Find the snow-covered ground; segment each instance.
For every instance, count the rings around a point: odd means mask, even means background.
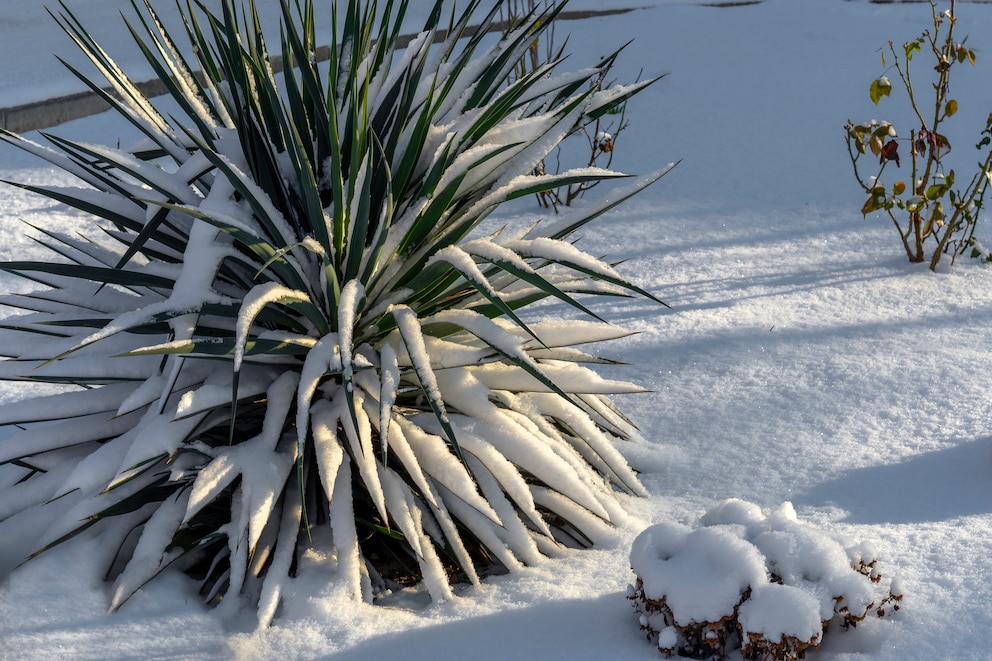
[[[860,217],[861,195],[850,176],[842,128],[846,120],[903,119],[896,98],[875,109],[868,98],[868,84],[880,71],[878,48],[889,39],[899,43],[916,37],[929,21],[929,5],[810,0],[770,0],[754,5],[718,8],[691,3],[642,0],[636,13],[563,24],[577,66],[633,37],[620,63],[622,77],[672,72],[630,104],[631,127],[618,139],[615,166],[638,174],[684,158],[672,174],[584,232],[583,249],[627,260],[622,269],[673,306],[668,311],[639,300],[596,311],[639,334],[605,347],[605,353],[628,364],[607,370],[607,377],[638,381],[652,392],[620,398],[620,404],[641,427],[645,441],[624,450],[652,495],[624,501],[632,515],[613,544],[563,556],[431,605],[415,590],[375,607],[348,602],[323,588],[316,557],[303,567],[273,628],[257,633],[223,623],[204,607],[182,577],[163,574],[113,615],[106,615],[107,594],[90,570],[101,550],[88,540],[59,547],[18,570],[0,588],[0,659],[450,659],[656,659],[626,598],[631,541],[650,523],[672,520],[690,525],[725,498],[739,497],[770,509],[790,500],[801,518],[820,529],[875,546],[883,573],[899,575],[906,596],[900,613],[827,638],[816,659],[986,659],[992,657],[992,569],[989,562],[992,532],[992,268],[964,260],[938,274],[908,263],[888,220]],[[36,4],[3,0],[0,34],[0,107],[75,90],[74,83],[42,61],[41,51],[73,52]],[[959,4],[960,34],[978,54],[977,70],[959,66],[954,89],[961,108],[951,138],[963,169],[977,159],[969,151],[992,106],[992,5]],[[20,221],[72,228],[79,216],[5,186],[0,191],[2,258],[21,258],[38,252]],[[61,175],[6,146],[0,149],[0,179],[51,183]],[[126,1],[76,0],[81,15],[120,50],[113,14]],[[56,128],[59,134],[113,144],[120,122],[99,115]],[[569,8],[594,8],[597,2],[574,0]],[[502,213],[534,213],[527,203]],[[7,401],[25,392],[8,390]]]

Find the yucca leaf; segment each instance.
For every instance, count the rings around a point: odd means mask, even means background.
[[[485,345],[504,357],[507,361],[523,370],[550,390],[568,401],[572,401],[572,397],[542,371],[536,362],[522,350],[513,337],[483,315],[467,310],[448,310],[437,315],[433,318],[444,323],[453,323],[483,341]],[[429,324],[431,320],[427,320],[424,325]]]
[[[532,333],[526,324],[519,318],[511,307],[506,304],[468,254],[461,248],[454,246],[450,246],[434,254],[429,263],[444,262],[449,264],[464,278],[467,283],[494,306],[499,312],[515,322],[520,327],[529,333],[535,340],[540,341],[538,337]]]
[[[320,120],[315,119],[314,105],[311,100],[304,96],[293,72],[293,55],[287,34],[292,34],[293,25],[283,25],[283,59],[286,64],[282,78],[292,122],[295,126],[305,127],[308,134],[312,134],[318,130],[315,123]],[[312,163],[319,163],[319,147],[308,141],[305,145],[308,160]],[[301,59],[298,54],[295,60],[307,62],[309,58]],[[303,66],[301,70],[306,71],[309,66]],[[326,124],[322,129],[326,132]],[[287,9],[284,3],[283,8]]]
[[[212,150],[195,135],[187,134],[197,144],[202,154],[223,174],[225,178],[250,205],[254,220],[258,221],[270,240],[277,243],[292,243],[297,237],[280,207],[277,207],[270,196],[271,192],[264,190],[254,181],[250,180],[225,156]]]
[[[117,268],[122,268],[130,262],[133,256],[143,251],[145,245],[149,240],[157,238],[161,235],[160,229],[167,221],[168,215],[171,210],[167,207],[161,207],[150,217],[131,242],[124,255],[121,256],[116,265]]]
[[[161,28],[162,23],[148,0],[142,2],[152,21],[160,28],[156,34],[151,28],[136,4],[136,0],[132,0],[132,4],[148,37],[157,50],[152,51],[137,30],[125,19],[126,24],[134,41],[157,76],[165,85],[171,97],[175,99],[186,116],[193,120],[204,139],[211,144],[218,124],[218,118],[210,100],[206,97],[197,77],[169,37],[168,33]]]
[[[394,406],[401,381],[401,375],[397,357],[395,351],[391,345],[385,344],[380,352],[380,374],[379,381],[380,385],[379,400],[379,431],[382,444],[382,464],[387,465],[387,452],[389,433]]]
[[[536,181],[530,185],[517,188],[507,194],[506,200],[512,200],[544,192],[556,190],[576,184],[585,184],[591,182],[597,182],[606,180],[626,178],[630,176],[625,174],[607,170],[598,170],[593,172],[583,171],[569,171],[555,175],[533,176]]]
[[[174,489],[172,493],[163,499],[144,525],[134,553],[140,556],[152,554],[157,562],[145,564],[130,563],[115,581],[110,610],[115,611],[146,583],[180,557],[181,553],[171,548],[171,543],[165,553],[156,553],[162,535],[168,535],[170,541],[173,537],[172,532],[176,530],[181,522],[181,514],[185,507],[185,498],[189,492]],[[170,502],[172,495],[176,497]]]
[[[304,355],[312,348],[312,342],[268,339],[250,339],[241,344],[230,338],[214,338],[202,340],[178,342],[132,350],[118,355],[117,357],[152,355],[215,356],[231,357],[232,361],[239,351],[243,357],[255,356]]]
[[[270,282],[255,287],[245,294],[237,319],[237,331],[235,341],[236,352],[234,370],[236,374],[239,370],[241,361],[239,352],[243,350],[252,327],[264,307],[273,304],[290,305],[288,304],[310,303],[309,296],[304,292],[290,289],[274,282]]]
[[[370,193],[370,198],[378,201],[378,208],[370,209],[369,226],[366,230],[366,247],[363,251],[358,279],[370,288],[375,286],[374,272],[380,267],[379,261],[389,236],[390,222],[395,212],[395,200],[391,180],[391,172],[381,144],[374,132],[371,141],[372,147],[376,150],[379,162],[371,184],[375,189],[375,193]],[[383,180],[381,184],[376,182],[380,176]],[[375,218],[370,216],[375,213]]]
[[[456,456],[464,462],[463,457],[445,408],[425,347],[420,323],[413,311],[404,306],[392,306],[389,311],[394,318],[401,337],[409,355],[422,391],[447,440]]]
[[[452,181],[438,194],[432,196],[429,204],[417,217],[398,248],[401,253],[409,252],[418,248],[432,231],[437,231],[439,225],[443,227],[443,217],[450,212],[450,206],[465,175],[463,174],[458,176]]]
[[[545,293],[560,300],[598,320],[603,321],[600,317],[560,289],[544,278],[531,268],[511,250],[494,245],[488,246],[481,252],[473,248],[477,245],[484,245],[477,242],[471,242],[462,246],[471,255],[478,257],[495,266],[500,270],[512,275],[516,281],[524,282],[533,286]],[[487,280],[492,278],[487,275]]]
[[[307,284],[302,278],[299,272],[289,263],[288,256],[275,248],[272,244],[258,236],[246,227],[238,225],[236,219],[205,211],[200,208],[181,205],[160,203],[165,207],[178,211],[200,220],[207,222],[233,238],[238,244],[256,257],[261,264],[267,265],[279,279],[296,289],[307,289]],[[315,317],[313,321],[317,321],[320,317]]]
[[[338,120],[338,111],[337,107],[332,107],[328,125],[330,134],[330,152],[326,161],[324,176],[330,197],[334,202],[331,211],[330,226],[324,225],[315,231],[315,235],[324,248],[327,254],[339,258],[343,252],[346,232],[345,225],[345,183],[347,178],[344,172],[341,141],[343,136],[339,133]],[[323,221],[325,217],[322,211],[321,220]]]
[[[85,531],[98,522],[98,518],[92,517],[72,530],[43,546],[29,555],[21,564],[40,555],[46,551],[59,545],[71,539]]]
[[[349,217],[348,239],[344,257],[345,265],[343,275],[343,280],[350,280],[356,277],[359,271],[369,237],[368,232],[371,225],[370,217],[373,212],[372,205],[372,183],[373,173],[368,170],[372,164],[367,153],[356,173],[354,178],[358,180],[357,188],[351,193]]]
[[[40,328],[34,328],[28,327],[18,324],[12,324],[4,322],[0,322],[0,329],[17,331],[50,337],[61,338],[68,338],[73,336],[72,333],[61,333],[51,330],[47,330]],[[9,355],[9,359],[14,359],[15,357]]]
[[[86,144],[52,135],[41,133],[49,140],[71,155],[81,158],[89,156],[91,166],[114,168],[142,183],[162,195],[167,199],[191,204],[196,202],[193,192],[186,186],[177,181],[154,164],[144,162],[121,150]]]
[[[70,320],[51,320],[43,322],[45,325],[80,328],[104,328],[114,320],[108,316],[107,318],[77,318]],[[127,332],[154,334],[161,334],[169,332],[169,325],[162,323],[158,324],[146,324],[130,327]]]
[[[619,106],[648,86],[661,79],[660,77],[644,81],[628,86],[614,88],[599,92],[593,96],[593,101],[587,115],[593,120],[600,118],[612,112]]]
[[[147,273],[122,269],[56,263],[52,262],[22,261],[11,261],[9,262],[0,262],[0,270],[17,273],[25,271],[29,272],[33,271],[46,274],[64,276],[75,279],[92,281],[97,283],[116,284],[128,287],[143,287],[163,289],[169,289],[174,285],[174,281],[168,278]]]
[[[500,123],[510,116],[514,110],[525,104],[528,100],[525,96],[530,86],[535,84],[541,79],[537,76],[542,72],[538,70],[524,77],[517,83],[499,92],[497,96],[484,107],[465,134],[465,139],[468,144],[472,144],[491,131]],[[577,95],[554,108],[552,114],[562,116],[567,115],[580,105],[589,93]]]
[[[60,0],[62,11],[59,16],[46,9],[56,22],[97,67],[124,102],[123,106],[93,84],[72,67],[66,64],[67,68],[130,121],[180,163],[186,155],[182,149],[162,137],[168,135],[169,129],[167,122],[109,56],[89,35],[80,22],[64,3]]]
[[[129,119],[134,126],[160,147],[164,153],[172,156],[176,155],[176,146],[172,142],[170,138],[154,128],[146,118],[138,113],[135,109],[124,102],[118,97],[96,84],[84,74],[67,62],[56,56],[60,63],[78,79],[88,87],[90,91],[103,100],[108,106]]]
[[[12,185],[62,203],[88,214],[108,220],[121,230],[128,230],[140,234],[144,226],[145,211],[137,200],[124,200],[112,194],[88,189],[74,189],[46,186],[36,186],[13,182],[1,182]],[[157,221],[157,230],[151,237],[157,243],[181,254],[186,244],[172,232],[161,231],[164,219]],[[134,252],[146,253],[151,257],[160,261],[179,260],[162,252],[150,249],[145,240]],[[131,246],[135,245],[136,241],[133,235],[129,235],[126,245]],[[120,240],[122,236],[111,234],[116,240]],[[127,202],[127,214],[122,202]],[[134,209],[133,214],[128,212]]]
[[[130,188],[126,187],[112,177],[106,175],[102,170],[92,168],[62,152],[39,144],[4,129],[0,128],[0,139],[16,147],[43,159],[58,168],[77,177],[84,182],[98,190],[117,194],[124,198],[129,196]]]
[[[647,175],[639,177],[631,184],[618,190],[613,191],[601,200],[591,204],[576,208],[563,215],[557,221],[542,226],[538,224],[526,235],[532,237],[547,237],[555,239],[561,239],[567,237],[596,218],[618,206],[631,197],[657,181],[674,169],[680,161],[678,161]]]
[[[667,305],[644,289],[621,277],[614,271],[600,261],[580,251],[569,244],[559,241],[554,241],[547,239],[535,239],[531,241],[523,241],[511,243],[512,248],[522,256],[547,259],[561,265],[587,275],[594,280],[606,282],[623,288],[636,293],[661,305]]]
[[[330,254],[330,239],[325,221],[325,216],[320,193],[316,179],[316,171],[313,164],[309,160],[303,143],[303,139],[296,126],[286,120],[285,115],[281,114],[280,118],[285,124],[284,129],[286,133],[288,146],[286,153],[292,160],[297,177],[295,181],[297,188],[297,194],[302,195],[302,216],[308,220],[308,231],[312,232],[326,253]],[[336,226],[334,232],[339,231]],[[341,231],[345,230],[342,225]],[[335,243],[337,238],[335,234]]]
[[[221,124],[228,127],[233,124],[227,100],[219,91],[217,86],[223,79],[214,53],[215,49],[214,45],[207,39],[193,8],[191,0],[186,1],[186,11],[179,11],[188,40],[196,55],[197,62],[201,68],[203,87],[206,94],[213,102],[212,106]]]
[[[429,108],[420,108],[412,122],[400,129],[389,132],[389,139],[384,142],[386,154],[396,154],[401,138],[408,137],[399,158],[399,162],[392,165],[393,175],[392,182],[393,190],[403,197],[403,193],[413,186],[415,168],[419,163],[424,145],[431,127],[434,116]],[[398,117],[410,117],[413,113],[414,94],[416,93],[416,84],[423,70],[424,60],[417,62],[417,68],[408,75],[408,82],[400,106],[395,110]]]
[[[498,90],[507,76],[521,58],[530,45],[564,7],[564,3],[554,3],[539,14],[534,11],[523,17],[522,24],[509,31],[504,37],[504,43],[499,54],[489,65],[467,101],[465,109],[476,108],[488,103],[494,92]],[[487,28],[495,16],[495,12],[498,6],[494,6],[493,10],[481,24]]]
[[[355,398],[356,387],[354,379],[355,370],[353,349],[354,345],[354,325],[365,294],[363,287],[355,280],[348,280],[342,288],[338,308],[337,330],[339,335],[340,343],[341,382],[348,412],[355,429],[361,428]]]

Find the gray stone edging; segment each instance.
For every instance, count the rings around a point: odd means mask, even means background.
[[[94,92],[88,91],[0,109],[0,127],[12,132],[19,133],[51,127],[64,122],[100,113],[108,109],[107,103]],[[612,9],[563,12],[558,16],[558,20],[573,20],[621,14],[634,11],[637,7]],[[167,90],[162,82],[156,79],[135,84],[149,98],[165,94]],[[280,55],[272,58],[273,69],[278,73],[282,68],[282,59]],[[319,61],[327,60],[328,47],[320,47],[317,54]],[[409,43],[415,35],[404,35],[398,38],[398,42],[401,47]],[[466,31],[469,36],[474,33],[478,26],[469,26]],[[494,28],[501,29],[506,27],[504,23],[495,23]],[[436,39],[444,39],[444,32],[439,32]]]

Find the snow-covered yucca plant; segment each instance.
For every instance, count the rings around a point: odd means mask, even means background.
[[[327,64],[319,64],[313,2],[283,2],[279,58],[267,49],[254,2],[240,8],[225,0],[219,15],[191,4],[180,8],[191,49],[182,50],[147,1],[129,30],[179,108],[167,114],[154,106],[65,7],[58,21],[112,86],[111,93],[77,73],[145,137],[131,150],[46,137],[47,147],[4,131],[3,139],[80,178],[82,188],[21,186],[91,215],[94,225],[79,235],[41,229],[51,261],[6,261],[0,268],[40,283],[42,289],[3,300],[23,312],[2,321],[2,378],[62,384],[65,391],[2,407],[0,423],[24,428],[0,443],[0,537],[19,540],[15,564],[96,524],[106,543],[113,609],[171,564],[199,578],[209,603],[257,605],[260,625],[270,622],[301,549],[322,544],[337,568],[332,580],[355,597],[371,600],[386,579],[422,579],[434,599],[449,596],[451,580],[477,582],[482,571],[514,569],[564,546],[582,545],[619,514],[613,491],[644,492],[613,442],[628,437],[631,425],[605,396],[638,388],[600,377],[582,363],[606,363],[574,346],[623,336],[577,300],[575,295],[649,295],[569,242],[575,230],[664,174],[663,169],[551,223],[481,235],[472,231],[500,203],[575,182],[622,176],[599,168],[535,177],[533,167],[566,136],[621,104],[651,81],[600,92],[588,86],[617,55],[576,73],[557,73],[560,58],[514,80],[514,64],[565,3],[533,13],[506,34],[489,36],[498,4],[470,31],[478,1],[442,24],[443,2],[437,1],[424,30],[401,48],[400,29],[408,3],[353,3],[320,19],[335,26]],[[527,320],[525,307],[552,298],[586,314],[586,321]]]

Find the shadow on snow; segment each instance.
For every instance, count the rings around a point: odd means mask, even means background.
[[[992,488],[989,483],[992,472],[992,438],[983,438],[906,459],[900,463],[847,470],[837,477],[814,486],[795,497],[794,502],[811,506],[834,505],[848,511],[845,521],[858,524],[904,524],[945,521],[961,517],[992,513]]]

